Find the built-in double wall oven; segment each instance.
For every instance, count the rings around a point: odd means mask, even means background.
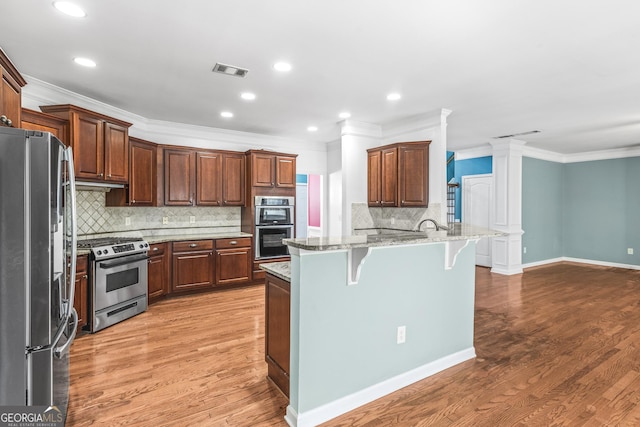
[[[285,256],[289,256],[288,246],[283,243],[283,239],[292,238],[294,229],[294,197],[256,196],[255,199],[256,218],[255,231],[255,257],[258,259],[273,258]]]

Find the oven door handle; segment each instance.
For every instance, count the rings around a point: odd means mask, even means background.
[[[134,262],[145,260],[149,258],[146,254],[141,254],[143,255],[125,257],[127,259],[119,259],[115,261],[109,262],[100,262],[98,267],[105,269],[113,268],[124,265],[130,264]]]

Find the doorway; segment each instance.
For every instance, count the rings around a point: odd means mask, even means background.
[[[480,175],[470,175],[462,177],[462,222],[490,229],[492,221],[491,205],[493,198],[493,178],[492,174],[484,174]],[[481,266],[492,267],[491,238],[482,238],[477,242],[476,249],[476,264]]]

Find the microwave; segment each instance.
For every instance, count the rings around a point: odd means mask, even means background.
[[[255,196],[255,207],[256,211],[255,220],[255,225],[287,225],[294,224],[294,197]]]

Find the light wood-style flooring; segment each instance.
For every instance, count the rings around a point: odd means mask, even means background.
[[[587,266],[564,263],[532,269],[518,276],[498,276],[483,268],[477,268],[475,331],[476,357],[328,422],[322,426],[583,426],[640,425],[640,271]],[[171,299],[151,306],[149,311],[98,333],[80,337],[71,349],[71,394],[67,426],[287,426],[283,419],[288,400],[267,380],[264,358],[264,288],[254,287]]]

